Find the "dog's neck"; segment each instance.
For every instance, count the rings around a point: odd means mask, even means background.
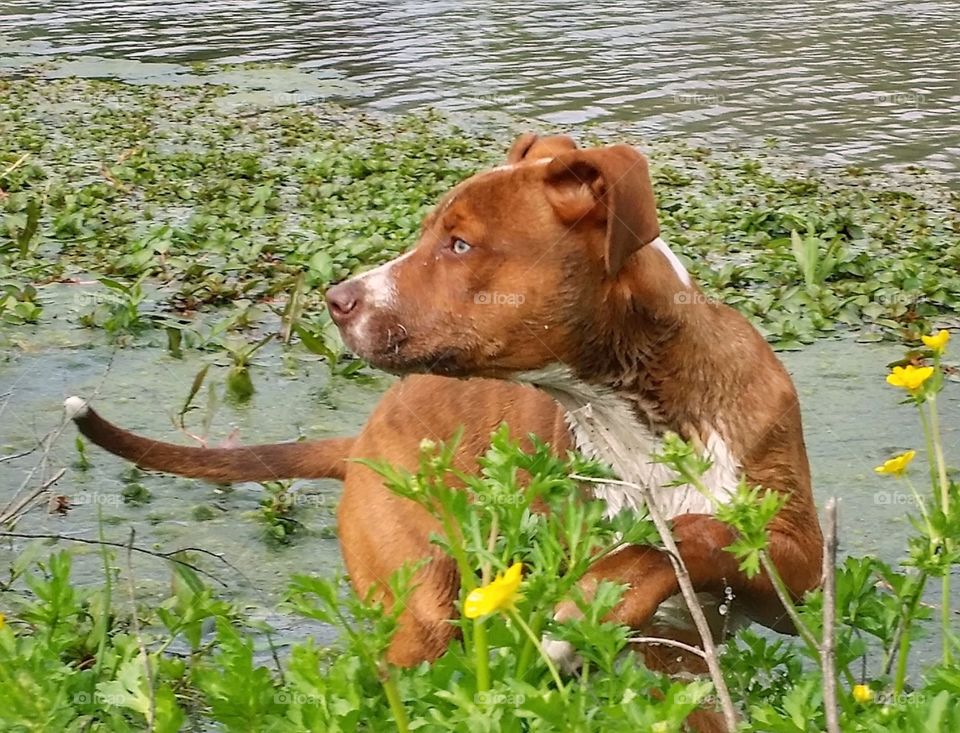
[[[650,423],[638,417],[634,404],[616,391],[606,386],[589,384],[578,377],[571,368],[561,365],[552,365],[543,369],[518,375],[519,380],[540,387],[557,400],[563,408],[577,448],[586,456],[609,464],[617,476],[626,482],[651,489],[658,508],[668,518],[689,513],[713,514],[717,502],[723,503],[732,496],[740,479],[741,467],[723,438],[723,425],[717,425],[695,442],[712,464],[701,480],[707,495],[691,485],[674,486],[677,476],[671,468],[655,459],[660,450],[662,434],[669,426],[658,421],[655,413],[649,413]],[[612,484],[594,486],[594,496],[606,502],[608,515],[612,516],[624,510],[641,512],[644,506],[643,494],[636,487]]]
[[[582,328],[584,348],[572,357],[571,364],[555,364],[517,377],[547,391],[564,407],[577,447],[586,455],[608,463],[622,480],[651,488],[658,506],[668,517],[688,513],[713,513],[716,501],[725,501],[736,489],[741,473],[740,458],[733,453],[731,437],[716,400],[717,384],[702,384],[701,374],[717,374],[708,351],[717,345],[704,339],[716,317],[714,307],[693,284],[680,263],[659,239],[636,255],[629,271],[612,283],[601,301],[602,313],[585,315]],[[667,466],[654,460],[665,431],[672,431],[689,441],[713,463],[702,481],[711,496],[705,496],[693,486],[670,487],[677,475]],[[611,515],[625,508],[639,510],[643,503],[637,491],[623,486],[599,487],[595,493],[606,501]]]

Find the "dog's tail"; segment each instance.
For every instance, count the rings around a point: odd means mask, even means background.
[[[82,398],[74,396],[63,402],[67,416],[73,420],[82,434],[95,444],[146,469],[161,471],[187,477],[204,479],[216,482],[265,481],[294,478],[344,478],[349,454],[356,438],[339,438],[309,441],[220,448],[208,448],[184,446],[158,441],[137,435],[111,423],[100,416]]]

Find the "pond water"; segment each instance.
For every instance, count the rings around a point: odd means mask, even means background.
[[[76,506],[64,517],[33,512],[18,530],[95,537],[100,515],[108,537],[124,543],[135,525],[138,545],[166,551],[185,546],[198,546],[224,555],[232,568],[201,558],[201,564],[226,583],[219,591],[245,605],[251,617],[267,619],[278,628],[280,643],[300,638],[308,630],[322,640],[330,638],[327,631],[275,610],[293,572],[333,573],[341,567],[332,516],[341,485],[334,481],[299,482],[296,487],[306,531],[288,546],[264,541],[263,526],[251,517],[265,493],[258,484],[243,484],[224,492],[202,482],[149,474],[136,477],[152,494],[152,500],[140,506],[125,503],[122,497],[130,465],[93,447],[87,450],[91,468],[78,470],[73,428],[69,426],[50,452],[51,467],[68,466],[58,489],[72,496]],[[923,445],[915,414],[885,382],[886,364],[902,355],[900,347],[888,344],[862,344],[843,339],[821,341],[801,351],[781,354],[799,389],[818,505],[831,496],[840,497],[841,553],[873,554],[893,564],[902,558],[909,527],[907,512],[916,509],[904,484],[875,474],[872,468],[893,454]],[[0,399],[0,455],[27,449],[42,435],[62,424],[62,400],[71,394],[97,395],[97,406],[104,415],[136,431],[174,441],[187,440],[172,425],[194,376],[210,357],[189,352],[180,361],[155,348],[127,349],[117,352],[103,344],[100,336],[86,329],[61,327],[71,306],[70,286],[50,285],[43,294],[53,325],[18,329],[15,348],[0,363],[0,384],[9,395]],[[213,445],[236,429],[241,442],[265,442],[357,432],[388,380],[365,386],[341,379],[331,384],[325,365],[307,355],[290,370],[278,350],[266,349],[252,367],[257,390],[249,404],[240,407],[223,404],[214,412],[210,434]],[[169,574],[163,562],[137,556],[134,563],[140,593],[161,599],[168,592]],[[954,386],[946,391],[941,409],[947,452],[955,456],[960,439],[960,391]],[[30,457],[0,466],[0,499],[9,498],[35,463]],[[102,563],[95,549],[78,545],[77,578],[82,583],[100,583]],[[213,366],[209,379],[222,384],[228,363]],[[922,656],[937,654],[932,636],[919,647]],[[194,512],[199,505],[211,509],[212,518],[199,522]],[[187,419],[189,427],[200,430],[203,410]],[[14,559],[9,546],[0,549],[0,563]]]
[[[539,129],[595,125],[653,136],[701,137],[719,144],[755,147],[774,136],[806,161],[881,166],[918,163],[953,175],[960,170],[960,40],[957,4],[949,2],[719,2],[577,3],[560,0],[538,10],[517,2],[211,2],[116,2],[64,0],[45,8],[27,0],[11,0],[0,6],[0,66],[49,56],[53,75],[74,74],[181,83],[191,77],[187,61],[282,61],[299,66],[294,72],[231,71],[220,78],[250,88],[281,89],[286,103],[327,97],[389,111],[438,106],[480,126],[515,124],[520,117]],[[86,496],[66,518],[34,514],[24,530],[95,536],[98,512],[120,542],[135,523],[139,544],[166,549],[195,544],[224,554],[237,569],[210,567],[229,585],[226,592],[278,626],[284,639],[302,638],[303,624],[273,610],[292,571],[331,572],[339,566],[332,514],[340,484],[327,481],[302,486],[308,533],[288,547],[262,542],[260,525],[248,518],[264,494],[255,484],[220,493],[202,483],[151,475],[138,478],[154,496],[142,507],[122,503],[126,464],[91,448],[92,468],[78,471],[70,428],[53,448],[51,465],[69,465],[62,491]],[[874,475],[872,468],[894,453],[923,444],[914,415],[883,382],[886,364],[902,353],[896,346],[860,344],[848,339],[820,342],[802,351],[783,355],[800,391],[818,501],[841,496],[841,550],[897,561],[903,552],[911,497],[897,484]],[[159,348],[113,351],[89,332],[46,325],[18,330],[15,349],[0,360],[0,439],[0,455],[23,449],[61,420],[62,398],[99,389],[98,405],[108,417],[144,433],[178,440],[170,423],[203,359],[172,360]],[[385,385],[330,384],[323,364],[309,359],[289,373],[280,353],[266,349],[253,371],[258,392],[246,407],[221,406],[211,428],[221,439],[236,427],[245,443],[357,431]],[[160,563],[141,558],[135,562],[141,592],[162,596],[169,576]],[[942,406],[948,453],[960,444],[960,394],[953,387]],[[27,459],[0,466],[0,500],[10,497],[32,463]],[[79,578],[96,583],[101,577],[100,559],[81,551]],[[43,294],[49,313],[69,300],[50,285]],[[198,504],[213,508],[213,518],[198,522],[193,513]],[[0,560],[13,557],[9,546],[0,549]]]
[[[505,114],[527,118],[539,129],[596,122],[651,136],[702,136],[714,142],[752,147],[773,136],[807,159],[874,166],[914,162],[952,174],[960,171],[960,32],[960,7],[953,1],[811,0],[676,3],[670,0],[586,3],[558,0],[536,7],[513,0],[388,0],[357,0],[319,3],[245,0],[239,2],[71,0],[42,4],[26,0],[10,0],[0,5],[0,50],[12,53],[66,54],[180,63],[204,59],[221,62],[276,61],[298,64],[303,70],[340,77],[346,84],[334,94],[391,111],[434,105],[480,120]]]

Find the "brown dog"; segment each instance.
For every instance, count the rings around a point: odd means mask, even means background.
[[[466,426],[457,459],[462,468],[474,468],[493,430],[506,421],[516,435],[534,433],[560,451],[571,445],[610,464],[623,481],[650,486],[661,511],[669,518],[696,591],[718,597],[731,589],[741,612],[773,628],[790,630],[768,577],[746,578],[725,548],[735,539],[732,529],[712,516],[713,502],[690,486],[671,487],[672,471],[650,460],[665,432],[672,431],[695,444],[713,462],[703,481],[716,501],[728,499],[741,479],[788,494],[788,504],[772,523],[769,552],[789,590],[798,598],[820,582],[821,534],[813,501],[797,396],[788,375],[760,334],[738,312],[705,298],[661,239],[647,163],[637,151],[624,145],[580,150],[569,138],[524,136],[513,145],[506,165],[473,176],[449,192],[426,219],[417,245],[404,256],[328,290],[329,310],[349,347],[376,367],[407,376],[387,391],[358,438],[224,449],[188,448],[141,438],[105,422],[78,397],[67,400],[68,412],[91,441],[146,468],[220,481],[330,476],[346,480],[339,510],[339,537],[352,582],[361,595],[374,588],[385,594],[384,580],[404,563],[428,557],[389,652],[389,661],[406,666],[438,657],[453,638],[459,580],[455,564],[428,541],[439,527],[422,508],[390,493],[372,470],[347,458],[376,458],[415,471],[421,439],[447,440],[459,426]],[[654,548],[630,546],[597,562],[584,587],[606,577],[629,587],[614,616],[634,629],[660,624],[679,585],[667,556]],[[636,490],[618,485],[595,488],[611,512],[643,506]]]

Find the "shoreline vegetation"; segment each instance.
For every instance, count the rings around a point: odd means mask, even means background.
[[[0,536],[24,549],[0,582],[0,730],[527,731],[679,731],[696,708],[735,710],[742,730],[795,733],[813,730],[935,732],[960,729],[957,610],[950,605],[950,575],[960,561],[960,491],[938,429],[937,395],[950,384],[949,339],[936,329],[960,324],[960,196],[915,169],[889,174],[855,169],[812,171],[771,151],[730,152],[672,142],[631,141],[649,153],[665,238],[701,283],[705,294],[744,311],[778,349],[791,349],[833,335],[904,342],[909,349],[887,381],[920,413],[931,471],[924,489],[911,450],[876,467],[915,496],[901,564],[894,567],[871,557],[847,557],[836,568],[835,579],[792,611],[803,635],[782,639],[745,629],[718,651],[721,680],[676,681],[650,672],[628,651],[628,630],[602,621],[622,589],[602,586],[582,622],[559,627],[550,620],[554,604],[570,592],[592,553],[610,547],[623,532],[633,541],[661,542],[654,524],[625,517],[603,520],[597,503],[572,501],[582,480],[607,478],[605,470],[576,456],[554,458],[543,446],[524,454],[505,428],[493,436],[484,471],[463,492],[446,489],[451,446],[424,445],[420,472],[410,475],[379,466],[394,492],[428,504],[465,532],[437,540],[475,573],[462,579],[462,600],[508,578],[510,587],[475,617],[453,620],[464,636],[434,665],[399,671],[382,662],[396,615],[353,596],[343,579],[295,575],[282,610],[338,628],[342,641],[328,650],[308,640],[275,649],[269,630],[220,597],[207,575],[222,559],[197,550],[173,555],[126,540],[99,544],[103,583],[91,588],[72,584],[71,539],[30,535],[28,513],[56,509],[48,473],[29,471],[21,494],[0,507]],[[457,127],[442,115],[378,116],[324,102],[264,108],[235,107],[228,86],[166,86],[80,79],[43,79],[26,69],[0,77],[0,349],[16,350],[24,336],[63,322],[88,331],[93,344],[180,354],[194,349],[228,358],[227,394],[239,402],[250,397],[257,379],[252,357],[268,341],[321,356],[339,379],[369,379],[363,364],[344,353],[321,305],[326,285],[403,252],[437,197],[464,177],[503,159],[508,141]],[[766,567],[765,528],[779,507],[761,489],[746,487],[723,515],[742,535],[736,551],[746,567]],[[136,551],[171,565],[170,597],[149,608],[138,601],[130,556]],[[297,508],[285,485],[269,485],[258,515],[275,541],[291,541]],[[585,658],[579,675],[561,678],[537,648],[541,631],[572,642]],[[913,673],[909,661],[913,640],[933,632],[941,641],[940,659]],[[662,460],[687,471],[688,447],[675,443]],[[397,599],[409,591],[410,569],[391,580]],[[190,386],[184,413],[204,387],[205,369]],[[535,501],[552,507],[548,516],[530,512]],[[589,129],[576,135],[583,146],[596,139]],[[49,441],[32,458],[44,463]],[[0,457],[15,466],[28,455]],[[77,467],[87,461],[78,439]]]

